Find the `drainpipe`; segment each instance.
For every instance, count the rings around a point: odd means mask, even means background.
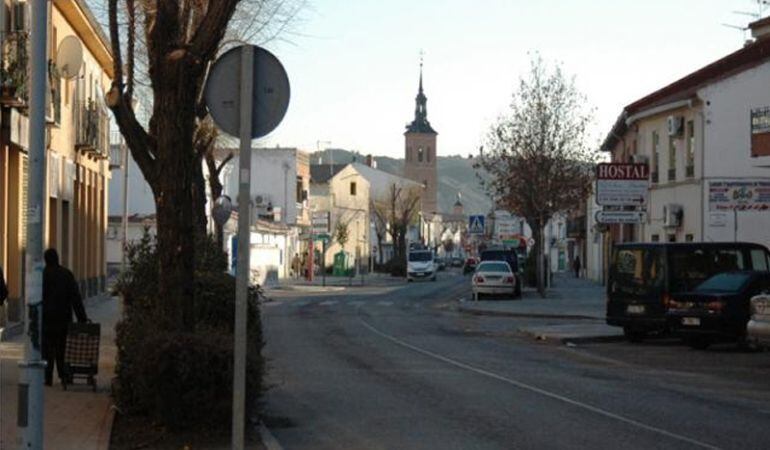
[[[700,158],[701,174],[700,172],[701,196],[701,242],[706,242],[706,207],[705,203],[706,187],[705,164],[705,155],[706,151],[705,132],[706,121],[703,109],[697,114],[700,116],[700,147],[701,151]]]

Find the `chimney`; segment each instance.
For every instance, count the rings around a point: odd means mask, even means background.
[[[368,154],[365,159],[365,161],[366,165],[370,167],[374,167],[374,160],[372,155],[370,154]]]
[[[770,38],[770,16],[769,16],[749,24],[748,26],[751,31],[752,37],[758,40],[764,40]]]

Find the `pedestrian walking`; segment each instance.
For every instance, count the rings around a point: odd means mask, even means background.
[[[3,305],[8,296],[8,292],[6,282],[5,284],[4,276],[2,268],[0,268],[0,306],[4,306]]]
[[[581,266],[581,262],[580,257],[576,255],[573,266],[576,278],[579,278],[580,274]]]
[[[298,253],[295,253],[295,254],[292,260],[292,266],[293,274],[294,278],[298,279],[300,277],[302,265],[301,267],[301,261]]]
[[[65,347],[68,327],[72,320],[73,310],[79,323],[89,322],[88,320],[77,283],[71,271],[60,265],[58,254],[55,249],[49,249],[44,252],[45,268],[43,274],[43,341],[42,356],[47,362],[45,373],[45,382],[49,387],[52,383],[54,364],[55,363],[59,379],[63,382],[71,383],[69,374],[64,373],[64,361]]]

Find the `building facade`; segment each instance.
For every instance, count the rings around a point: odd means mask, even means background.
[[[103,101],[103,94],[112,82],[113,70],[109,41],[83,0],[54,0],[49,3],[48,85],[46,157],[47,171],[44,237],[44,246],[58,249],[62,264],[72,269],[84,296],[94,295],[104,289],[106,268],[104,239],[107,226],[107,198],[110,175],[109,154],[109,116]],[[10,296],[1,320],[11,323],[22,321],[22,299],[24,295],[28,156],[27,79],[26,62],[29,33],[29,10],[26,2],[6,0],[0,2],[0,31],[3,66],[0,97],[0,264],[6,273]],[[72,78],[64,80],[54,62],[62,40],[76,38],[83,51],[83,62]]]
[[[427,117],[427,98],[423,91],[422,68],[421,62],[418,93],[415,99],[415,115],[413,121],[406,126],[405,139],[405,150],[404,173],[405,177],[421,183],[425,186],[421,202],[421,211],[425,215],[438,213],[437,193],[438,189],[437,160],[437,133],[432,127]]]
[[[770,185],[770,173],[767,169],[770,152],[770,91],[767,87],[770,79],[770,18],[750,24],[756,39],[739,50],[627,106],[601,148],[611,154],[612,162],[643,162],[649,165],[651,174],[646,222],[636,225],[611,225],[610,230],[611,242],[642,241],[646,242],[737,241],[755,242],[766,245],[770,242],[770,198],[764,193]]]

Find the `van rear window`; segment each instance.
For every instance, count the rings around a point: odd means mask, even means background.
[[[743,270],[748,268],[744,257],[744,253],[741,249],[719,248],[679,249],[671,248],[670,253],[670,292],[683,292],[690,291],[710,277],[718,273]]]
[[[618,249],[615,254],[613,283],[612,287],[613,291],[634,296],[643,296],[655,291],[663,285],[664,273],[661,254],[658,249],[650,248],[639,248],[635,249]]]

